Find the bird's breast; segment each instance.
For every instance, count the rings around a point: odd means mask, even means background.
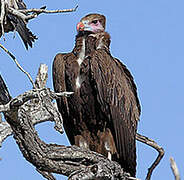
[[[79,55],[77,59],[77,62],[79,66],[79,69],[78,74],[75,81],[76,89],[79,89],[80,88],[83,81],[81,75],[80,76],[81,72],[80,74],[81,65],[83,62],[85,58],[85,38],[83,38],[82,41],[82,45]]]

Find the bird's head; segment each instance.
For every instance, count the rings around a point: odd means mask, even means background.
[[[77,25],[77,29],[78,33],[87,31],[88,32],[95,33],[104,32],[105,30],[105,26],[106,20],[104,15],[98,14],[89,14],[87,15],[81,19],[79,23]]]

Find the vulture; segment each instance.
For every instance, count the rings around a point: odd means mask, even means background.
[[[3,23],[5,33],[7,33],[11,31],[17,31],[19,34],[26,48],[27,50],[29,45],[31,48],[33,43],[37,38],[27,27],[27,22],[26,22],[20,18],[13,15],[9,13],[8,12],[5,16],[5,18],[4,25]],[[25,3],[21,0],[7,0],[6,2],[9,7],[16,9],[26,9],[26,7]],[[2,35],[2,31],[0,26],[0,38]],[[0,4],[1,6],[1,2]]]
[[[109,48],[110,44],[110,35],[105,31],[106,19],[104,15],[98,14],[88,14],[80,20],[80,21],[77,25],[77,32],[74,49],[69,53],[60,53],[56,55],[53,64],[53,83],[55,92],[67,91],[74,92],[70,97],[62,97],[57,100],[58,108],[63,117],[64,129],[71,144],[97,152],[120,164],[122,168],[132,176],[135,177],[136,173],[136,137],[137,125],[140,115],[141,110],[137,94],[137,89],[131,74],[124,64],[119,60],[111,55]]]

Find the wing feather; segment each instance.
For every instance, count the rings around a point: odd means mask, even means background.
[[[66,84],[65,79],[66,79],[65,75],[66,63],[67,58],[70,57],[70,53],[66,54],[62,54],[60,53],[59,55],[58,53],[54,59],[52,70],[53,74],[53,83],[55,92],[61,92],[66,91]],[[66,97],[62,97],[56,100],[57,102],[58,108],[62,115],[64,120],[67,119],[69,119],[69,111],[68,102]],[[69,139],[72,144],[74,143],[74,137],[72,133],[73,132],[69,130],[71,129],[65,128],[66,133]],[[65,121],[64,123],[64,127],[69,127],[71,126],[68,121]]]
[[[131,173],[132,176],[135,176],[136,170],[136,146],[135,141],[137,126],[137,122],[139,118],[140,112],[140,107],[137,95],[136,87],[132,77],[130,73],[124,65],[118,60],[114,58],[102,50],[97,50],[93,55],[91,62],[91,72],[97,99],[103,112],[110,115],[108,120],[112,126],[110,128],[114,137],[117,150],[119,154],[119,159],[116,159],[122,166],[126,171]]]

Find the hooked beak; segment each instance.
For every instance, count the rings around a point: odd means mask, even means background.
[[[79,32],[80,31],[84,31],[85,26],[84,25],[82,22],[79,22],[77,25],[77,31]]]
[[[88,25],[88,21],[82,21],[84,22],[79,22],[77,25],[77,29],[78,33],[80,31],[92,31],[92,28]]]

